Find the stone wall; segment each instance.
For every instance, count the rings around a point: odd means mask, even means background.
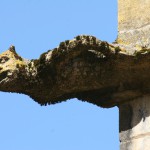
[[[138,50],[144,47],[149,48],[150,48],[150,14],[150,0],[118,0],[118,29],[119,31],[118,36],[118,40],[117,38],[118,43],[131,46]]]
[[[149,150],[150,148],[150,108],[150,95],[147,95],[124,104],[120,105],[119,108],[120,127],[120,150]]]

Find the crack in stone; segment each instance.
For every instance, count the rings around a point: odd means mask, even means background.
[[[150,132],[146,133],[140,134],[136,136],[134,136],[132,137],[127,140],[123,141],[120,142],[122,143],[127,143],[132,141],[135,140],[142,138],[146,136],[150,136]]]
[[[147,24],[142,26],[138,28],[127,30],[129,29],[125,30],[119,31],[120,34],[127,33],[132,33],[136,31],[141,31],[150,29],[150,23]]]

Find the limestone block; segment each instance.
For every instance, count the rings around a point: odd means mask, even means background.
[[[143,96],[143,97],[136,99],[128,103],[124,104],[123,104],[119,107],[120,117],[120,149],[123,150],[149,150],[150,148],[150,96]]]
[[[131,45],[133,47],[137,49],[140,49],[144,47],[149,48],[150,48],[150,0],[118,0],[118,30],[119,30],[117,42],[121,44],[127,45]]]

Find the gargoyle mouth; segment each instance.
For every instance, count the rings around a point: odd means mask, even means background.
[[[4,72],[0,73],[0,82],[6,78],[8,73],[8,71],[2,71]]]

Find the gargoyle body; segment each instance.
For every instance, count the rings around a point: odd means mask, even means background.
[[[0,91],[23,93],[29,96],[42,105],[51,104],[57,103],[68,99],[75,98],[95,104],[99,106],[106,107],[111,107],[117,105],[121,102],[139,97],[146,92],[148,93],[150,89],[149,79],[150,73],[146,71],[150,69],[149,60],[149,50],[144,50],[130,55],[125,51],[119,48],[118,45],[108,44],[107,42],[103,42],[92,36],[88,36],[82,35],[83,36],[78,36],[72,40],[68,40],[64,42],[60,43],[58,47],[54,49],[42,54],[39,59],[31,60],[26,60],[20,57],[16,52],[14,47],[12,46],[5,52],[0,55]]]

